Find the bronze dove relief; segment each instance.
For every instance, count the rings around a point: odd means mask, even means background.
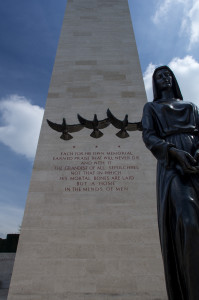
[[[54,130],[60,132],[62,132],[62,135],[59,137],[64,140],[69,140],[73,138],[73,136],[68,133],[70,133],[79,131],[85,127],[80,124],[68,125],[66,122],[65,118],[63,118],[63,120],[62,124],[57,124],[47,119],[47,122],[50,127]]]
[[[116,136],[123,139],[129,137],[129,135],[127,131],[135,131],[137,130],[142,131],[142,125],[141,121],[139,122],[129,123],[128,120],[128,116],[126,113],[124,120],[122,121],[118,119],[113,115],[109,109],[107,111],[107,115],[109,120],[112,125],[118,129],[120,129],[120,131],[116,133]]]
[[[58,124],[51,121],[47,119],[47,122],[50,127],[54,130],[62,133],[60,137],[61,139],[66,140],[71,140],[73,137],[70,133],[79,131],[84,128],[84,127],[92,130],[90,136],[97,139],[103,136],[103,133],[99,130],[107,127],[111,124],[118,129],[121,129],[116,134],[118,137],[123,139],[129,137],[128,131],[142,131],[142,125],[141,121],[132,123],[128,122],[128,115],[126,114],[123,121],[118,119],[113,115],[109,109],[108,108],[107,113],[108,118],[106,118],[102,120],[98,120],[97,115],[98,114],[94,114],[94,116],[93,120],[88,120],[84,118],[78,114],[77,116],[80,123],[81,124],[78,124],[68,125],[65,118],[63,118],[62,124]]]
[[[94,138],[99,138],[103,136],[103,133],[98,129],[103,129],[109,126],[110,124],[110,122],[108,118],[99,121],[96,114],[94,114],[94,119],[91,121],[86,119],[82,117],[78,114],[78,119],[80,123],[80,124],[89,129],[91,129],[93,130],[90,136]]]

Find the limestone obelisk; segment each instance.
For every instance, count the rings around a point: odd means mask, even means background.
[[[78,124],[77,114],[90,121],[97,115],[98,120],[105,120],[107,108],[121,121],[128,114],[129,122],[140,121],[146,98],[127,0],[68,0],[53,72],[31,180],[18,249],[8,299],[13,300],[56,300],[60,299],[75,300],[129,300],[166,299],[164,280],[157,226],[155,187],[155,161],[145,148],[140,131],[129,132],[130,138],[120,138],[115,134],[120,130],[111,125],[101,130],[104,136],[98,138],[91,137],[92,130],[85,127],[81,130],[70,134],[73,138],[66,140],[60,138],[61,134],[48,126],[46,119],[61,125],[64,117],[68,125]]]

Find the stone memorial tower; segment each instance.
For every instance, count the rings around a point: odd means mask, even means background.
[[[79,124],[77,113],[83,118],[92,121],[95,113],[100,121],[107,118],[106,113],[108,108],[117,119],[123,120],[127,113],[130,122],[140,121],[146,98],[127,0],[68,0],[53,72],[31,180],[18,249],[9,293],[8,300],[141,300],[166,299],[163,270],[158,235],[156,211],[155,182],[155,161],[142,142],[141,131],[129,132],[130,137],[122,138],[117,136],[119,129],[110,124],[101,131],[104,135],[96,139],[96,129],[92,134],[91,123],[87,121],[82,129],[76,125],[68,132],[63,117],[68,125]],[[48,124],[46,119],[58,124],[63,124],[65,133],[54,131]],[[98,123],[108,125],[107,120]]]

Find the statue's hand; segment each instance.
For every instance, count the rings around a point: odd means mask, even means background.
[[[197,162],[198,165],[199,163],[199,149],[197,149],[195,153],[194,158]]]
[[[198,173],[199,171],[199,166],[198,168],[196,159],[191,156],[188,152],[171,147],[169,150],[169,154],[173,159],[177,161],[177,162],[181,167],[184,173]]]

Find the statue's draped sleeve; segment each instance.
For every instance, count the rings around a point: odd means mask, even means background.
[[[175,145],[167,142],[163,139],[160,137],[158,128],[157,124],[158,120],[156,117],[153,107],[152,103],[148,103],[144,106],[142,119],[143,133],[143,140],[146,146],[152,153],[160,163],[167,167],[169,166],[169,155],[168,151],[170,147],[175,147]]]

